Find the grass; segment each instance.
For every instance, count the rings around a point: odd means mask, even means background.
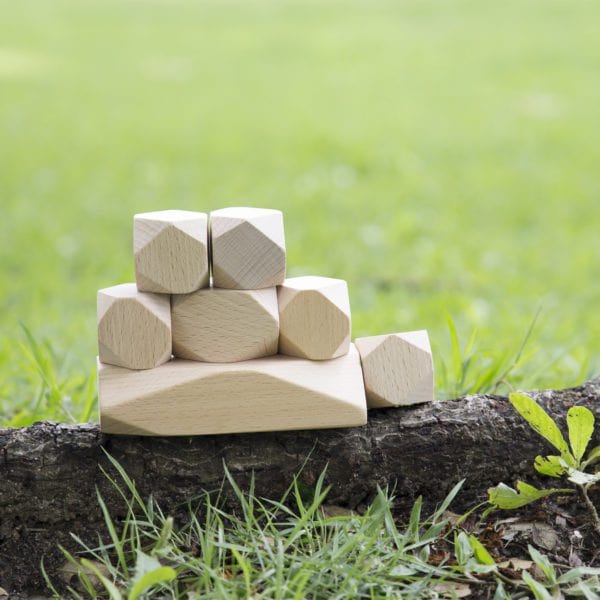
[[[134,212],[173,207],[205,210],[238,203],[280,207],[285,213],[290,273],[338,276],[349,281],[355,335],[428,328],[434,347],[440,398],[480,389],[572,385],[599,372],[597,301],[600,289],[598,145],[600,86],[597,76],[600,42],[595,27],[600,11],[596,3],[564,0],[489,2],[421,0],[363,2],[219,1],[24,0],[17,3],[0,0],[0,203],[0,420],[17,426],[37,419],[96,420],[90,401],[95,352],[95,290],[132,279],[131,223]],[[538,322],[517,362],[521,342],[540,306]]]
[[[462,486],[459,482],[431,516],[422,515],[421,498],[416,501],[406,523],[399,525],[392,514],[393,495],[382,489],[363,515],[328,507],[323,472],[309,498],[301,492],[295,480],[281,501],[259,499],[252,490],[243,493],[227,471],[227,484],[237,501],[237,510],[226,510],[208,494],[198,506],[190,506],[185,526],[177,527],[151,499],[144,500],[137,491],[134,482],[111,457],[120,477],[110,479],[128,505],[127,515],[121,524],[114,521],[99,497],[107,525],[96,547],[90,547],[74,536],[82,551],[76,555],[64,550],[70,582],[70,598],[107,597],[116,600],[158,596],[164,598],[267,598],[271,599],[398,598],[453,598],[467,593],[472,597],[501,599],[533,597],[542,599],[569,596],[598,597],[600,569],[554,567],[545,556],[530,545],[527,567],[514,572],[492,556],[475,535],[479,529],[465,526],[466,515],[459,517],[447,511]],[[57,598],[61,596],[51,579],[47,579]]]

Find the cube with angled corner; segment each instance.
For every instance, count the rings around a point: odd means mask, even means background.
[[[178,210],[167,210],[134,215],[134,248],[136,283],[140,291],[170,294],[189,293],[209,285],[208,228],[208,217],[206,213]]]
[[[434,377],[432,356],[427,330],[417,331],[359,338],[354,340],[361,357],[368,407],[373,408],[400,406],[432,401],[434,397]]]
[[[238,207],[233,207],[210,212],[211,247],[213,284],[215,288],[244,289],[259,289],[273,287],[283,282],[286,268],[286,255],[282,211],[269,209]]]
[[[169,296],[140,292],[133,282],[99,290],[97,296],[98,337],[99,357],[101,362],[131,369],[151,369],[170,360],[172,347],[171,332],[170,301]]]
[[[315,360],[327,360],[347,354],[350,344],[351,330],[351,319],[348,289],[346,281],[326,277],[307,276],[286,279],[278,289],[280,325],[279,353]]]

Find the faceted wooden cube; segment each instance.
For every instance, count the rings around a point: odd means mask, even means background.
[[[210,288],[199,290],[189,295],[177,295],[172,297],[173,352],[175,356],[198,361],[222,363],[236,362],[273,355],[277,352],[278,345],[279,323],[276,288],[253,290],[237,290]]]
[[[167,210],[134,215],[134,248],[136,283],[140,291],[173,294],[189,293],[209,285],[208,230],[208,217],[206,213],[178,210]]]
[[[258,289],[274,287],[285,280],[286,259],[283,216],[280,210],[254,208],[234,207],[214,211],[210,213],[210,221],[213,285],[218,288],[241,289]]]
[[[138,291],[136,284],[129,283],[99,290],[97,296],[98,338],[100,362],[132,369],[150,369],[166,362],[171,358],[171,333],[170,300],[169,296],[160,295]]]
[[[360,353],[368,404],[369,408],[375,408],[408,405],[432,401],[434,397],[434,377],[432,355],[427,331],[417,331],[359,338],[354,341]]]
[[[326,277],[306,276],[286,279],[283,285],[278,287],[280,326],[279,353],[314,360],[326,360],[344,355],[349,351],[351,332],[351,318],[348,288],[345,281]]]

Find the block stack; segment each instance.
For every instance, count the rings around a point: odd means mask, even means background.
[[[286,278],[286,255],[282,212],[276,210],[252,208],[229,208],[207,213],[173,210],[139,214],[134,217],[134,249],[136,282],[99,290],[97,299],[99,356],[98,363],[101,430],[111,433],[146,435],[189,435],[358,426],[366,423],[368,407],[385,407],[427,401],[433,399],[433,368],[426,331],[362,338],[351,344],[351,315],[347,282],[322,276]]]

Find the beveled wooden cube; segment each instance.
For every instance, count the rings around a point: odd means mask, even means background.
[[[178,294],[189,293],[209,285],[208,229],[208,217],[206,213],[178,210],[166,210],[134,215],[134,248],[136,283],[140,291],[170,294]]]
[[[326,360],[342,356],[348,352],[351,335],[351,319],[348,289],[346,282],[342,280],[324,277],[307,276],[286,279],[278,289],[280,328],[279,353],[315,360]]]
[[[171,329],[170,300],[169,296],[140,292],[133,282],[99,290],[97,296],[98,340],[99,350],[99,358],[101,362],[131,369],[151,369],[168,361],[171,357]]]
[[[273,287],[284,282],[286,267],[286,258],[283,216],[280,210],[240,207],[233,207],[210,212],[211,245],[213,286],[218,288],[239,289],[260,289]]]
[[[369,408],[402,406],[432,401],[434,397],[434,376],[432,355],[427,330],[358,338],[355,342],[361,357],[367,400]]]

